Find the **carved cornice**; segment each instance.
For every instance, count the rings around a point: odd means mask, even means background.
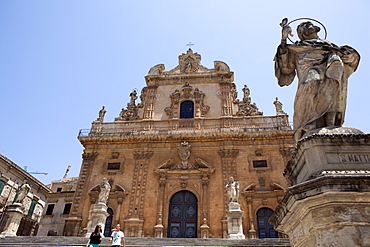
[[[200,130],[198,134],[197,132],[191,133],[181,133],[181,131],[175,134],[171,133],[161,134],[156,132],[152,133],[149,132],[141,135],[120,135],[119,133],[116,135],[97,136],[93,136],[79,137],[80,142],[85,146],[89,144],[105,142],[133,143],[138,142],[146,142],[144,141],[156,142],[181,141],[185,139],[189,141],[204,141],[204,139],[212,141],[217,141],[228,140],[237,138],[246,139],[253,139],[253,141],[258,141],[262,140],[265,142],[269,140],[274,143],[286,143],[286,141],[292,142],[293,130],[275,130],[259,132],[254,131],[241,131],[219,132],[214,132],[204,133],[204,130]]]

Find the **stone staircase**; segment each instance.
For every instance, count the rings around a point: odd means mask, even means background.
[[[263,247],[286,247],[290,246],[289,239],[250,239],[240,240],[218,239],[206,239],[192,238],[194,239],[186,238],[181,239],[165,238],[126,238],[126,247],[141,247],[145,246],[152,247],[161,247],[184,246],[214,246],[235,247],[239,246],[248,247],[258,246]],[[86,246],[87,238],[81,237],[67,237],[63,236],[41,237],[19,236],[17,237],[8,237],[0,239],[0,246],[25,247],[56,246],[63,246],[67,247],[76,246]],[[109,238],[105,238],[99,246],[100,247],[107,247],[111,246],[111,242],[108,241]]]

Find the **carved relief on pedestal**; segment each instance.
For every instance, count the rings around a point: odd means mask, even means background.
[[[193,91],[193,87],[188,83],[185,83],[182,87],[180,92],[177,88],[170,96],[171,100],[171,106],[165,108],[165,111],[169,118],[171,119],[175,118],[179,118],[179,109],[182,102],[186,101],[190,101],[194,103],[194,116],[197,117],[204,117],[208,112],[210,108],[210,107],[204,104],[204,100],[205,94],[197,88],[196,87]]]

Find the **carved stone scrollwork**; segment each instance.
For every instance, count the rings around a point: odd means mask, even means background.
[[[250,90],[245,84],[243,89],[242,89],[244,94],[243,101],[237,101],[238,105],[239,105],[239,109],[236,115],[239,116],[250,116],[263,115],[263,113],[259,111],[257,106],[255,103],[251,103]]]
[[[127,108],[122,108],[121,113],[120,111],[119,117],[114,120],[116,121],[128,121],[137,120],[139,119],[138,112],[138,106],[136,106],[135,100],[138,98],[136,90],[135,90],[131,93],[130,94],[130,103],[127,104]]]
[[[111,158],[114,159],[118,159],[120,154],[119,152],[112,152],[112,154]]]
[[[89,153],[83,153],[82,156],[83,160],[88,161],[94,161],[97,156],[98,156],[98,153],[96,152],[93,152]]]
[[[210,108],[210,107],[204,104],[204,100],[205,94],[197,88],[196,87],[193,91],[193,87],[188,83],[185,83],[181,89],[181,91],[177,89],[170,95],[171,101],[171,106],[165,108],[166,113],[170,119],[177,118],[179,113],[178,114],[179,107],[182,102],[186,100],[189,100],[194,102],[195,117],[204,117],[208,112]]]
[[[214,67],[215,71],[224,72],[230,72],[230,68],[229,67],[225,62],[219,61],[214,61]]]
[[[175,170],[182,169],[193,169],[197,168],[193,165],[195,164],[190,163],[188,159],[189,159],[191,153],[190,150],[191,146],[188,142],[184,141],[178,145],[178,153],[181,160],[181,162],[170,168]]]
[[[186,54],[183,54],[179,56],[179,60],[180,72],[183,73],[194,73],[198,71],[200,67],[201,55],[197,54],[198,53],[193,53],[192,49],[189,49]]]
[[[153,67],[149,70],[148,75],[161,75],[165,69],[165,65],[163,64],[159,64]]]

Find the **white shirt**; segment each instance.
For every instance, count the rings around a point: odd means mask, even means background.
[[[122,245],[122,237],[124,237],[124,233],[121,231],[113,231],[112,236],[111,234],[112,240],[112,245]]]

